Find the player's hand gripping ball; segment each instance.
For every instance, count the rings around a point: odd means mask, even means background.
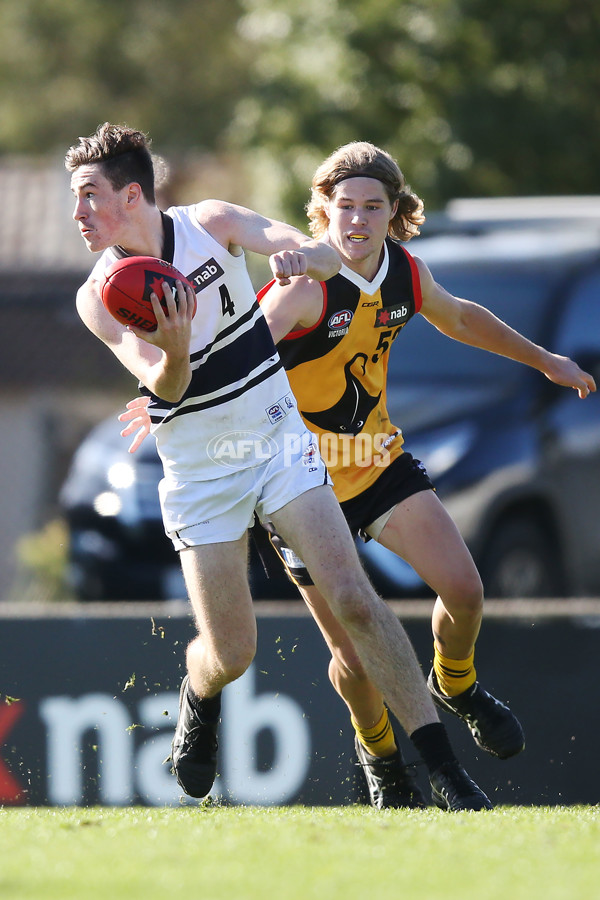
[[[168,262],[153,257],[133,256],[118,260],[107,269],[101,287],[101,299],[108,312],[117,320],[125,325],[131,325],[149,332],[156,330],[157,322],[150,299],[150,294],[155,292],[166,314],[167,308],[162,285],[165,281],[170,287],[177,302],[176,285],[177,280],[194,288],[187,278]],[[193,315],[195,315],[197,306],[194,293],[194,306]]]

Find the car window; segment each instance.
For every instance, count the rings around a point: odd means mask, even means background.
[[[434,278],[452,294],[480,303],[504,321],[538,343],[545,328],[548,310],[565,271],[564,266],[548,266],[546,262],[526,265],[495,261],[489,264],[429,264]],[[416,316],[407,326],[411,331],[400,335],[390,357],[390,379],[461,380],[477,379],[510,381],[520,378],[519,368],[511,361],[497,355],[466,346],[441,334],[421,316]]]
[[[597,351],[600,355],[600,272],[599,268],[595,268],[580,279],[575,286],[560,322],[555,351],[564,355],[577,357],[582,353]]]

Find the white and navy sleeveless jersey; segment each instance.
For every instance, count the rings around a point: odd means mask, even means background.
[[[234,257],[197,222],[194,206],[170,208],[162,214],[165,233],[163,256],[196,285],[197,311],[193,321],[190,348],[192,380],[184,396],[178,403],[170,403],[152,395],[149,410],[154,434],[167,478],[179,481],[215,479],[236,468],[245,468],[261,464],[285,448],[295,436],[306,436],[307,430],[300,417],[289,383],[258,302],[246,267],[245,256]],[[92,277],[98,280],[109,265],[125,253],[118,246],[106,250],[92,271]]]

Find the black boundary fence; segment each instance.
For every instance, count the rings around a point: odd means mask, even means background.
[[[177,713],[177,699],[186,645],[194,633],[187,603],[175,601],[164,604],[0,604],[0,805],[177,805],[185,802],[166,762]],[[526,751],[512,760],[498,761],[479,751],[462,724],[442,714],[463,764],[497,804],[540,805],[597,804],[600,800],[600,787],[595,776],[600,733],[598,650],[600,639],[600,600],[573,599],[562,601],[488,601],[476,657],[478,677],[498,698],[508,701],[523,723],[527,739]],[[291,804],[334,805],[365,802],[364,790],[354,761],[352,732],[344,704],[333,691],[327,677],[328,652],[314,623],[301,601],[257,602],[258,652],[250,671],[224,691],[219,774],[213,797],[223,802],[253,805]],[[419,600],[390,603],[409,633],[426,675],[432,656],[431,602]],[[406,758],[412,762],[415,753],[400,728],[396,730]],[[426,789],[426,774],[421,767],[419,778]]]

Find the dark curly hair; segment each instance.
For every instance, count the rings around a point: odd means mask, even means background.
[[[151,204],[155,204],[155,185],[153,159],[150,150],[150,140],[146,134],[126,126],[118,126],[106,122],[98,127],[95,133],[88,137],[80,137],[78,143],[69,148],[65,157],[65,168],[72,173],[83,165],[99,163],[105,176],[116,192],[132,182],[137,182],[140,186],[145,199]]]

